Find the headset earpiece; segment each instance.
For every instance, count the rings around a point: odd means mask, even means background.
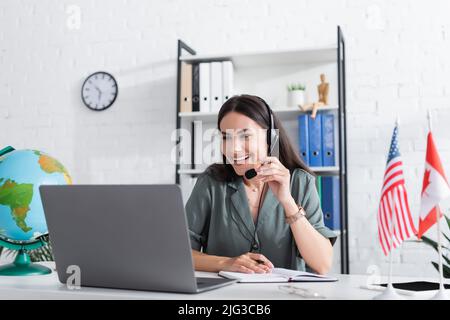
[[[273,113],[271,109],[264,99],[260,98],[260,99],[266,107],[267,111],[269,115],[269,128],[267,131],[267,137],[266,137],[268,148],[268,155],[271,156],[272,154],[273,149],[277,142],[279,137],[274,123]]]

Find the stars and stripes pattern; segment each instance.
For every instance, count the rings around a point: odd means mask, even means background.
[[[378,232],[380,244],[385,255],[389,253],[392,247],[396,248],[405,240],[417,234],[410,211],[403,173],[403,165],[398,144],[398,125],[394,129],[386,167],[381,194],[381,198],[378,213]]]

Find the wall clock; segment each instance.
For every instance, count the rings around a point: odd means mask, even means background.
[[[106,72],[100,71],[92,74],[87,77],[83,84],[81,93],[83,102],[89,109],[96,111],[101,111],[105,110],[111,106],[115,101],[117,97],[118,93],[118,89],[117,82],[113,76]]]

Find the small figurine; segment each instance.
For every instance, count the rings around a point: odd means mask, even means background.
[[[318,86],[318,90],[319,102],[323,102],[325,104],[323,105],[328,105],[329,84],[330,83],[324,82],[326,81],[325,76],[326,75],[322,74],[320,76],[321,83]]]
[[[321,74],[320,77],[321,83],[317,86],[318,90],[318,98],[319,96],[318,102],[313,102],[307,103],[303,105],[299,105],[299,107],[302,111],[306,112],[308,111],[312,111],[311,116],[313,118],[315,118],[317,111],[318,108],[323,106],[328,105],[329,83],[326,82],[325,74]]]

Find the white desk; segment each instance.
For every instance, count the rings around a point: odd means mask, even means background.
[[[173,299],[200,300],[223,299],[245,300],[252,299],[260,300],[273,299],[303,299],[299,295],[282,292],[278,287],[281,283],[245,284],[237,283],[221,288],[198,294],[180,294],[157,292],[140,291],[107,289],[83,287],[77,290],[71,290],[58,281],[55,270],[52,274],[40,276],[14,277],[0,276],[0,299]],[[323,295],[329,299],[371,299],[380,292],[361,288],[367,281],[368,275],[338,275],[339,282],[325,283],[290,283],[303,288],[308,288]],[[395,278],[396,281],[405,281],[422,280],[437,281],[436,278],[427,279],[407,278]],[[212,273],[197,272],[197,276],[218,277]],[[42,263],[53,269],[54,263]],[[410,299],[417,299],[418,297],[404,297]]]

